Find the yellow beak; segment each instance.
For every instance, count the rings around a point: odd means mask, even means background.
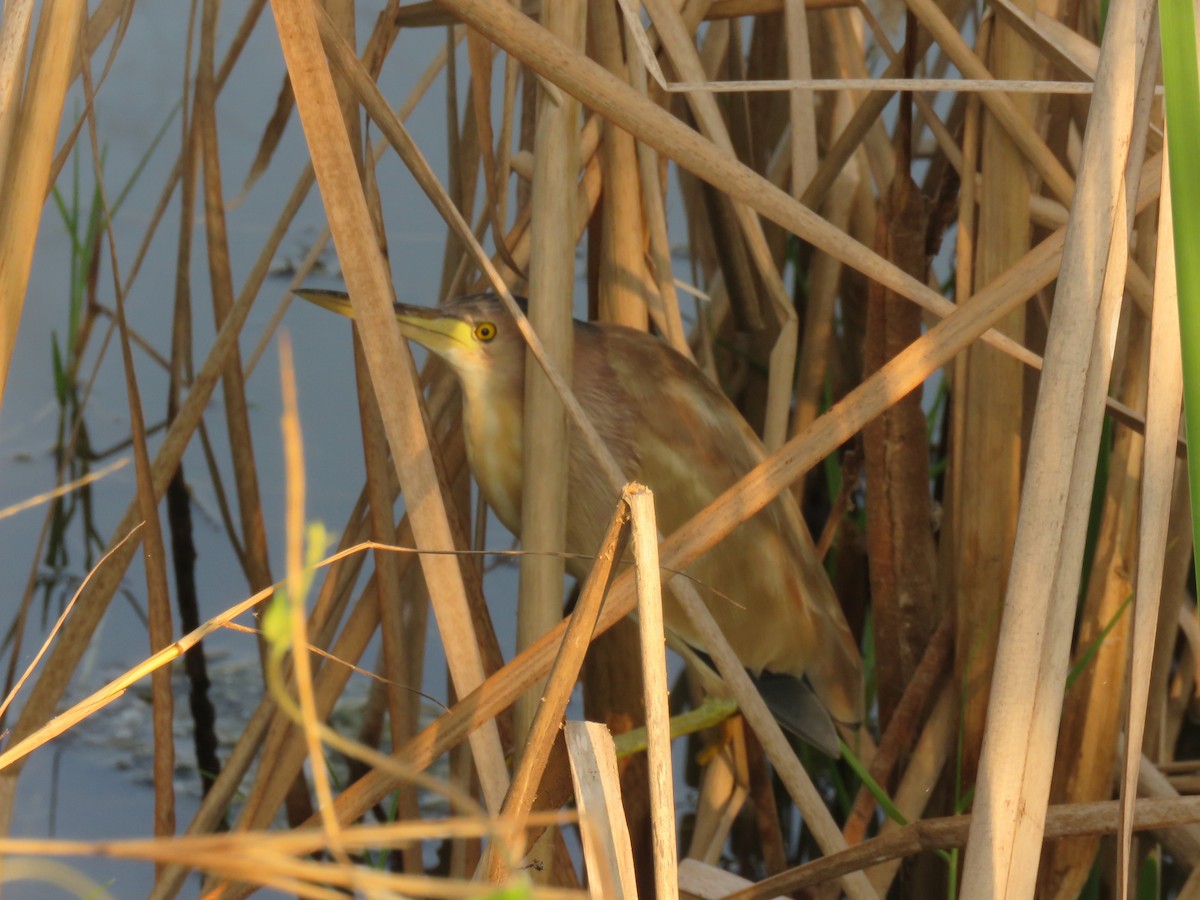
[[[394,311],[403,335],[440,355],[457,347],[470,345],[470,325],[433,308],[394,303]],[[316,305],[349,318],[354,318],[354,312],[348,294],[342,291],[314,289],[301,289],[294,292],[300,297]]]

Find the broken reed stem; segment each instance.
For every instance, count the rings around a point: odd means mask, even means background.
[[[638,623],[644,684],[653,841],[656,897],[669,897],[678,893],[678,884],[671,746],[660,574],[658,562],[658,535],[652,492],[639,485],[630,485],[625,493],[632,520],[632,547],[635,564],[638,601]]]
[[[536,711],[508,794],[502,808],[502,816],[511,817],[515,834],[511,838],[515,844],[534,801],[571,694],[578,679],[584,656],[591,642],[602,604],[612,580],[615,562],[623,545],[630,508],[624,497],[617,505],[593,567],[584,585],[575,609],[567,621],[565,633]],[[494,854],[488,872],[490,880],[497,881],[504,873],[502,861]]]
[[[567,721],[563,731],[570,763],[591,900],[601,900],[621,896],[635,900],[638,894],[626,814],[621,798],[621,787],[613,739],[606,726],[595,722]]]

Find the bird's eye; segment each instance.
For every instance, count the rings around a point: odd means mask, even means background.
[[[474,335],[478,340],[486,343],[491,341],[496,336],[497,330],[495,325],[490,322],[479,322],[474,329]]]

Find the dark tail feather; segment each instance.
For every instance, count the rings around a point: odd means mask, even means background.
[[[808,684],[790,675],[766,672],[754,680],[768,707],[783,728],[793,736],[835,759],[840,756],[838,735],[832,718]]]

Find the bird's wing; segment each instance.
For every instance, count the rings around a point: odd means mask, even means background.
[[[837,720],[851,723],[862,720],[862,664],[858,649],[793,496],[786,490],[688,570],[701,582],[701,592],[743,663],[754,671],[769,670],[807,677],[818,696]],[[757,465],[766,456],[760,442],[730,401],[687,360],[645,334],[608,326],[603,331],[604,352],[616,387],[610,389],[614,401],[627,405],[632,427],[646,431],[636,435],[638,476],[652,488],[660,529],[669,535]],[[667,623],[691,641],[686,619]]]

